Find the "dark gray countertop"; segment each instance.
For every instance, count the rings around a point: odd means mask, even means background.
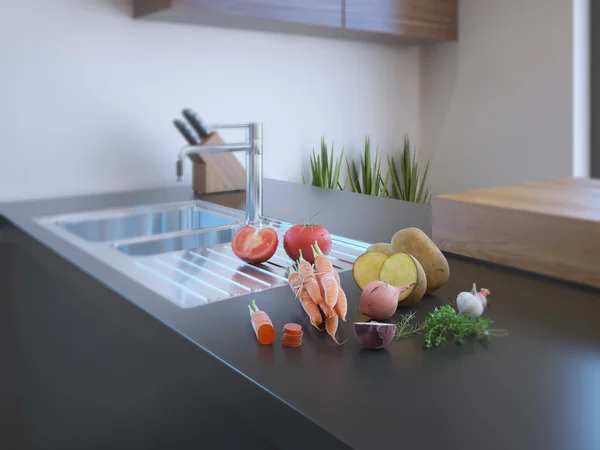
[[[509,336],[494,339],[487,345],[471,342],[424,352],[420,338],[392,343],[385,351],[362,350],[352,334],[352,312],[356,309],[359,293],[348,272],[342,275],[342,284],[349,297],[349,322],[340,324],[339,338],[348,342],[339,348],[325,335],[308,326],[301,308],[287,287],[185,310],[181,309],[34,223],[31,218],[75,211],[192,199],[192,193],[184,187],[18,203],[0,205],[0,214],[15,225],[208,352],[243,377],[252,389],[266,391],[279,405],[307,417],[315,425],[314,445],[325,445],[322,436],[329,436],[328,448],[374,449],[381,445],[425,449],[600,449],[600,325],[600,296],[598,291],[450,256],[451,277],[449,283],[434,295],[426,297],[417,307],[421,317],[475,283],[492,291],[489,315],[497,327],[509,329]],[[349,194],[342,201],[308,187],[266,180],[265,215],[293,221],[310,218],[313,213],[325,208],[318,220],[336,233],[373,241],[388,239],[392,232],[413,223],[399,203]],[[260,346],[253,337],[246,306],[253,297],[271,317],[277,329],[290,320],[306,325],[302,348],[286,350],[277,342],[271,346]],[[243,207],[244,193],[231,193],[204,198],[232,207]],[[281,448],[302,448],[312,437],[304,436]],[[426,228],[428,213],[411,211]],[[265,433],[269,433],[269,423],[264,423]],[[384,218],[380,211],[392,211]]]

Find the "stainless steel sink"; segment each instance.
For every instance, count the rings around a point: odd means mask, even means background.
[[[38,222],[70,242],[181,307],[190,308],[216,301],[280,286],[287,284],[286,269],[291,262],[282,247],[283,235],[291,225],[274,219],[263,218],[263,226],[275,228],[280,237],[280,245],[275,255],[267,263],[255,265],[245,263],[234,255],[230,244],[235,234],[243,224],[244,212],[199,201],[90,212],[81,212],[59,216],[39,218]],[[351,270],[354,260],[367,249],[368,244],[332,235],[333,245],[330,257],[334,266],[340,271]]]
[[[82,221],[72,217],[63,222],[59,221],[59,225],[66,230],[86,240],[100,242],[121,240],[136,237],[151,236],[160,234],[214,227],[233,224],[235,220],[199,209],[194,202],[172,206],[173,209],[156,211],[151,210],[141,213],[129,211],[116,211],[108,217],[90,218]]]

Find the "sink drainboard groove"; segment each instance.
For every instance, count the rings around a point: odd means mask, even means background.
[[[227,270],[238,274],[249,279],[268,287],[272,285],[271,284],[247,274],[242,272],[237,271],[235,268],[230,267],[199,254],[194,251],[188,252],[194,257],[203,259],[219,266]]]
[[[281,248],[279,247],[275,254],[272,257],[283,261],[285,263],[282,265],[273,262],[272,260],[268,261],[269,264],[273,264],[284,269],[287,274],[287,269],[292,262],[292,261],[286,254],[282,252]],[[349,270],[352,266],[352,262],[348,262],[329,255],[329,259],[330,259],[334,268],[338,270]],[[230,244],[225,244],[224,247],[228,249],[232,249]],[[282,253],[286,255],[282,257]],[[353,259],[357,259],[354,256]],[[286,279],[287,282],[287,276]]]
[[[172,255],[174,259],[189,265],[203,272],[207,272],[213,276],[220,278],[227,282],[235,285],[249,292],[253,291],[252,289],[235,281],[229,279],[215,272],[205,268],[187,260],[176,255]]]
[[[284,263],[292,264],[289,258],[286,258],[282,256],[277,253],[275,253],[273,257],[284,261]]]
[[[194,276],[187,272],[186,272],[181,269],[171,265],[162,260],[158,258],[152,259],[157,263],[176,272],[193,281],[214,290],[219,292],[224,295],[229,296],[228,292],[213,285]]]
[[[164,275],[160,272],[147,266],[143,263],[139,261],[136,261],[135,264],[139,267],[149,272],[170,284],[182,289],[195,296],[201,299],[205,302],[209,302],[209,299],[196,292],[193,290],[181,285],[175,281]]]
[[[344,252],[332,248],[331,252],[334,253],[346,256],[352,258],[354,261],[357,257],[358,256]],[[351,262],[350,264],[352,264]]]
[[[254,265],[244,262],[240,260],[236,257],[232,257],[222,252],[217,251],[212,248],[205,249],[212,253],[218,254],[224,257],[237,263],[241,263],[240,265],[244,266],[263,273],[274,278],[287,282],[287,278],[278,275]]]

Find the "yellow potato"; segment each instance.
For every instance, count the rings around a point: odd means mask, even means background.
[[[422,266],[426,276],[427,284],[427,293],[433,292],[445,285],[448,280],[450,271],[447,260],[439,249],[423,231],[417,228],[407,228],[396,233],[392,239],[392,248],[394,252],[404,252],[408,253],[416,258]]]
[[[422,266],[418,260],[414,256],[410,255],[413,259],[417,267],[417,280],[418,282],[415,286],[412,292],[401,304],[401,306],[413,306],[417,304],[426,294],[428,285],[426,275],[424,270]]]
[[[417,266],[413,257],[406,253],[395,253],[386,259],[381,267],[379,274],[379,280],[383,281],[393,286],[404,286],[409,285],[418,281],[418,271]],[[415,288],[414,286],[399,295],[398,300],[401,304],[411,295]]]
[[[385,253],[388,255],[392,255],[392,248],[391,244],[385,243],[376,243],[372,245],[365,251],[368,252],[380,252]]]
[[[357,258],[353,266],[353,277],[358,287],[362,290],[371,282],[379,279],[379,274],[381,267],[388,256],[387,254],[380,252],[366,252]]]

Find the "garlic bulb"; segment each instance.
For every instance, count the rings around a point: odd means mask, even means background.
[[[457,296],[456,303],[459,313],[465,316],[470,317],[478,317],[482,315],[484,308],[482,304],[477,297],[469,292],[462,292]]]
[[[478,299],[482,304],[485,310],[486,306],[487,308],[487,296],[491,293],[488,289],[482,288],[478,293],[476,288],[476,284],[474,282],[471,294],[477,297]]]
[[[465,316],[474,318],[479,317],[483,314],[484,310],[487,306],[487,296],[491,292],[483,287],[478,293],[474,282],[471,292],[462,292],[457,296],[456,303],[459,313]]]

